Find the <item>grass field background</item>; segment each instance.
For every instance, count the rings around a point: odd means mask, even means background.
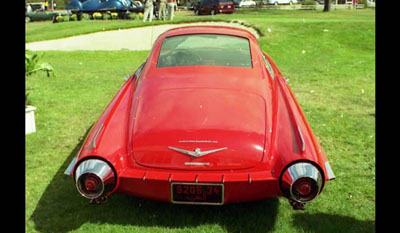
[[[26,232],[245,232],[251,233],[271,232],[374,232],[375,224],[375,11],[370,9],[334,11],[325,13],[317,11],[243,11],[230,15],[204,16],[196,17],[186,12],[178,12],[174,23],[202,20],[240,21],[258,28],[264,35],[258,39],[261,46],[274,60],[285,77],[289,78],[291,87],[307,118],[325,151],[336,176],[336,180],[328,183],[320,196],[306,206],[306,211],[293,211],[287,200],[283,198],[260,201],[251,203],[231,204],[220,207],[175,205],[122,195],[115,195],[103,205],[89,205],[88,200],[80,196],[69,177],[62,174],[77,152],[89,129],[124,82],[124,76],[133,73],[146,58],[150,51],[114,51],[39,52],[43,62],[49,62],[55,69],[56,77],[47,78],[45,74],[36,74],[26,80],[26,85],[34,89],[31,95],[31,102],[37,109],[36,114],[37,132],[26,136],[26,196]],[[141,21],[114,20],[58,23],[44,22],[26,24],[26,41],[38,41],[113,29],[145,26]]]

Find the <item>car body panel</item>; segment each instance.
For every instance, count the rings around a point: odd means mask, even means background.
[[[299,2],[296,0],[267,0],[267,4],[276,4],[274,5],[283,4],[281,5],[286,4],[295,4]]]
[[[56,11],[58,12],[52,11],[33,11],[35,12],[25,13],[26,21],[26,22],[37,21],[53,20],[54,18],[55,17],[61,15],[70,15],[66,12],[62,12]],[[29,19],[29,20],[27,19],[28,17]]]
[[[234,11],[235,5],[233,1],[225,0],[199,0],[194,6],[194,11],[196,12],[197,10],[198,14],[208,14],[227,13],[233,13]]]
[[[107,161],[116,171],[117,182],[113,190],[107,196],[113,193],[122,193],[155,200],[171,201],[171,185],[176,182],[193,184],[202,183],[222,184],[224,188],[224,203],[260,200],[273,197],[286,196],[281,187],[282,180],[287,178],[282,176],[289,166],[300,162],[312,164],[322,175],[322,190],[326,181],[334,179],[334,175],[322,148],[310,127],[293,93],[278,68],[267,54],[261,50],[254,35],[243,29],[218,26],[192,26],[170,29],[158,37],[147,59],[123,85],[92,128],[75,160],[66,173],[75,176],[74,172],[79,164],[89,158],[96,158]],[[252,63],[252,68],[220,66],[205,66],[157,67],[157,62],[160,49],[165,38],[182,35],[192,35],[204,33],[237,36],[249,39]],[[198,148],[201,152],[218,150],[203,156],[193,156]],[[183,150],[190,153],[183,153],[178,150]]]
[[[116,12],[125,12],[129,10],[131,12],[143,12],[144,10],[143,6],[138,6],[137,4],[133,4],[131,0],[71,0],[64,9],[69,10],[75,12],[86,12],[84,13],[101,12],[109,11]]]
[[[185,141],[213,141],[209,143],[201,143],[201,150],[210,150],[226,146],[226,150],[198,158],[195,162],[208,162],[208,166],[201,168],[207,170],[226,170],[253,167],[261,161],[264,149],[265,129],[265,103],[263,98],[255,94],[221,89],[210,89],[188,88],[186,89],[171,89],[158,91],[153,97],[143,96],[139,102],[135,119],[135,128],[133,134],[133,151],[136,162],[144,166],[175,169],[194,169],[184,163],[193,161],[193,157],[168,149],[169,146],[188,150],[195,150],[199,143],[191,143]],[[229,114],[229,120],[226,119]]]
[[[245,7],[256,6],[256,2],[255,2],[251,0],[243,0],[239,2],[238,6],[241,7]]]

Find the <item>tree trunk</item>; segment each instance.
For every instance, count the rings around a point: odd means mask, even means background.
[[[324,7],[323,12],[328,12],[330,9],[330,0],[324,0]]]

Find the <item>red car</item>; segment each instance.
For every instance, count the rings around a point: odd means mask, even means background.
[[[218,26],[189,26],[169,30],[158,37],[147,59],[123,85],[94,125],[77,155],[64,173],[72,176],[79,192],[93,203],[101,203],[115,193],[121,193],[149,199],[184,204],[222,205],[227,203],[252,201],[282,196],[287,198],[295,209],[304,209],[304,205],[320,194],[326,182],[335,178],[334,174],[320,144],[311,129],[291,90],[275,64],[261,49],[254,35],[243,29]]]
[[[231,0],[201,0],[194,4],[194,14],[197,15],[204,14],[208,14],[213,15],[223,13],[228,13],[230,14],[234,12],[235,6],[234,2]]]

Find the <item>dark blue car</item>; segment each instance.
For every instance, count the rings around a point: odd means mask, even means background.
[[[144,11],[143,6],[140,6],[130,1],[132,0],[72,0],[66,7],[65,9],[74,12],[86,12],[84,13],[99,12],[109,11],[116,12],[128,12],[126,11],[135,12],[142,12]]]

